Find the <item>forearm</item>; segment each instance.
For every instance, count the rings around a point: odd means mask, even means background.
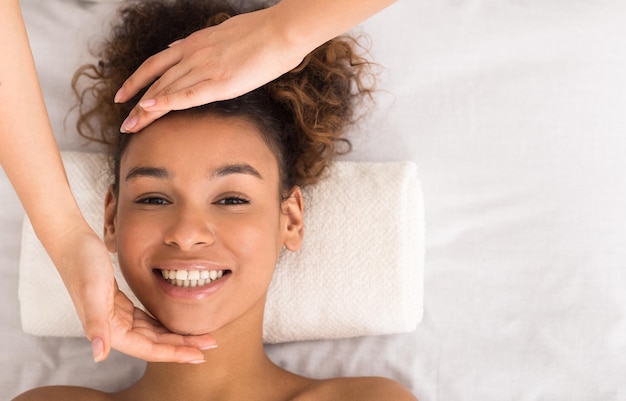
[[[47,115],[23,21],[17,0],[7,0],[0,2],[0,47],[3,53],[0,59],[0,163],[16,191],[39,237],[50,254],[54,256],[61,230],[70,230],[82,226],[84,222],[69,188],[58,150]]]
[[[282,0],[270,9],[272,13],[272,23],[282,31],[282,36],[290,43],[302,48],[305,54],[327,41],[345,32],[379,12],[397,0]]]

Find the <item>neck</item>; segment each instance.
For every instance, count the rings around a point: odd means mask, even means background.
[[[144,376],[134,385],[118,394],[121,400],[131,399],[135,400],[144,399],[172,400],[189,399],[198,400],[209,399],[213,400],[278,399],[275,393],[277,388],[297,390],[307,380],[295,375],[280,368],[271,362],[265,353],[262,341],[262,317],[263,313],[262,309],[254,311],[212,334],[217,341],[218,348],[204,351],[205,362],[200,364],[148,363]],[[273,394],[261,395],[265,392],[273,392]],[[271,384],[280,382],[280,386]]]
[[[219,399],[224,400],[232,398],[246,399],[243,396],[235,397],[239,391],[243,390],[258,381],[263,379],[264,373],[278,369],[267,357],[261,344],[244,339],[215,335],[219,345],[218,348],[204,352],[206,362],[197,365],[189,364],[163,363],[149,363],[143,377],[137,384],[145,394],[153,393],[152,399],[168,400],[185,399]]]

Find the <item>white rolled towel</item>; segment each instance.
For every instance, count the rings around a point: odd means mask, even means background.
[[[283,251],[268,293],[264,325],[264,342],[271,343],[319,339],[327,339],[408,332],[413,330],[422,318],[423,301],[424,222],[423,217],[423,201],[415,164],[410,162],[389,163],[335,162],[327,178],[316,185],[303,188],[305,208],[305,234],[302,248],[297,252]],[[26,219],[23,225],[19,286],[22,325],[25,332],[42,336],[84,336],[70,298],[58,273]],[[96,232],[102,232],[104,196],[108,182],[106,162],[103,154],[78,152],[63,152],[63,158],[72,190],[86,219]],[[112,254],[118,285],[137,305],[141,306],[128,287]]]

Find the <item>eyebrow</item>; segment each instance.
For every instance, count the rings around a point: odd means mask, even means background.
[[[235,174],[243,174],[250,175],[263,180],[263,176],[255,168],[248,164],[244,163],[240,163],[238,164],[231,164],[222,166],[214,170],[211,174],[211,178],[223,177]],[[126,183],[132,179],[140,177],[145,177],[163,179],[170,179],[171,175],[167,169],[155,167],[135,167],[129,171],[125,178]]]
[[[125,178],[126,183],[133,178],[142,177],[147,177],[163,179],[167,179],[171,177],[169,173],[166,169],[154,167],[135,167],[129,171]]]
[[[212,174],[213,177],[222,177],[234,174],[245,174],[250,175],[263,180],[262,175],[255,168],[248,164],[244,163],[240,163],[238,164],[233,164],[222,166],[216,169]]]

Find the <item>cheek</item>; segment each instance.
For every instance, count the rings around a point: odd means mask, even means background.
[[[259,261],[262,259],[266,262],[271,260],[274,263],[282,246],[280,227],[280,222],[278,212],[274,213],[260,213],[256,215],[231,217],[226,221],[216,224],[216,232],[217,236],[226,247],[243,258],[251,258]]]
[[[161,236],[160,233],[160,226],[156,223],[156,219],[151,219],[141,218],[131,213],[126,213],[122,210],[118,214],[117,241],[118,258],[122,272],[129,282],[134,270],[140,270],[130,268],[141,266],[146,256],[159,245]]]

